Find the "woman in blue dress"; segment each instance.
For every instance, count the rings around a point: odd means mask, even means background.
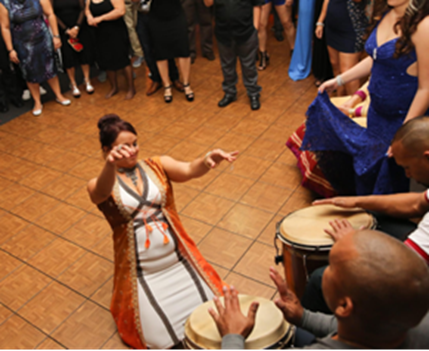
[[[50,0],[0,0],[0,22],[2,34],[8,51],[10,61],[16,64],[19,64],[25,80],[33,98],[34,102],[33,114],[38,117],[42,111],[42,107],[39,87],[41,83],[47,81],[51,87],[56,97],[56,101],[62,105],[69,105],[70,101],[61,94],[54,58],[54,50],[61,48],[61,41],[59,36],[56,18],[51,5]],[[44,20],[44,14],[48,20],[53,34],[53,38]]]
[[[306,132],[301,148],[316,152],[321,169],[336,191],[342,194],[382,194],[409,191],[409,183],[404,172],[388,154],[389,145],[395,133],[402,124],[413,118],[427,113],[429,106],[429,39],[429,0],[386,0],[373,16],[380,19],[366,42],[366,50],[369,56],[352,68],[337,77],[326,82],[319,89],[320,93],[310,106],[307,113]],[[371,100],[368,112],[367,129],[360,127],[331,104],[325,91],[332,91],[350,81],[362,78],[371,74],[369,89]]]

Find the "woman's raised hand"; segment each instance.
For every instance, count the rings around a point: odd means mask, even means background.
[[[112,164],[116,164],[117,161],[125,159],[134,156],[134,153],[129,146],[121,144],[116,146],[112,148],[107,157],[107,161]]]
[[[206,154],[204,161],[205,165],[209,168],[214,168],[224,160],[226,160],[231,163],[235,161],[239,152],[240,151],[236,151],[230,152],[228,153],[220,149],[216,149]]]

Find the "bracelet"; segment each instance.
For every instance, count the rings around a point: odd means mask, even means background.
[[[209,169],[213,169],[212,168],[207,162],[208,157],[212,154],[212,151],[209,151],[204,157],[203,162],[205,166]]]
[[[342,75],[337,75],[336,78],[337,85],[340,87],[345,85],[345,83],[341,76]]]
[[[316,26],[320,26],[324,27],[324,23],[322,22],[318,22],[317,21]]]
[[[367,95],[363,90],[359,90],[357,91],[353,94],[359,96],[362,100],[363,102],[366,99]]]
[[[54,38],[60,38],[60,35],[53,35]]]
[[[355,116],[357,117],[361,117],[362,115],[363,106],[360,106],[356,108],[355,111]]]

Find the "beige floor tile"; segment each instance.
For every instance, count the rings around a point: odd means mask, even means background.
[[[118,333],[116,333],[103,345],[102,349],[111,349],[109,350],[116,349],[114,350],[121,349],[130,349],[121,339]]]
[[[263,174],[264,174],[268,167],[272,166],[272,162],[263,159],[245,155],[246,154],[240,154],[238,158],[231,167],[228,167],[224,172],[229,173],[236,175],[249,178],[255,180],[259,178]]]
[[[0,245],[2,244],[18,233],[30,224],[26,221],[20,218],[15,215],[9,213],[5,213],[1,218],[0,235]]]
[[[249,189],[254,183],[254,180],[226,173],[223,173],[213,181],[205,190],[208,193],[222,197],[226,198],[233,201],[238,201]]]
[[[26,265],[23,265],[14,271],[5,278],[0,286],[0,301],[13,310],[17,310],[25,303],[52,281],[51,279],[34,269]]]
[[[60,172],[41,166],[34,171],[26,177],[21,180],[20,183],[21,184],[28,187],[38,191],[50,184],[62,175]]]
[[[226,282],[230,285],[234,286],[239,293],[242,294],[271,299],[275,293],[275,288],[266,285],[256,281],[233,272],[231,272],[226,278]]]
[[[86,296],[90,296],[104,284],[113,274],[113,264],[105,259],[99,257],[93,254],[88,252],[80,259],[72,265],[58,277],[58,280],[64,284]]]
[[[200,193],[195,189],[190,187],[182,183],[173,183],[173,189],[176,208],[179,213]]]
[[[2,251],[0,251],[0,260],[1,264],[0,277],[0,281],[1,281],[10,274],[23,265],[23,263],[9,254]]]
[[[92,211],[96,205],[91,202],[87,189],[86,185],[79,189],[66,199],[65,198],[65,202],[78,207],[84,210],[88,211]]]
[[[198,246],[202,254],[207,260],[227,269],[231,269],[250,246],[252,244],[252,240],[239,236],[218,228],[215,228]]]
[[[36,347],[46,336],[28,323],[24,321],[20,316],[14,315],[4,323],[5,324],[0,325],[0,349],[31,349]]]
[[[214,145],[220,139],[226,134],[226,131],[222,129],[215,129],[203,126],[201,126],[190,135],[187,139],[188,140],[195,143],[208,146]]]
[[[227,269],[216,264],[212,262],[211,264],[212,266],[216,271],[222,280],[224,280],[227,275],[229,274],[230,270]]]
[[[79,154],[77,154],[72,152],[64,151],[57,155],[59,157],[57,157],[50,163],[47,166],[61,172],[68,172],[73,168],[77,166],[85,160],[86,158]]]
[[[187,182],[186,181],[186,185],[200,191],[204,189],[216,178],[221,174],[218,170],[211,170],[203,176],[198,178],[193,179]]]
[[[293,153],[288,149],[286,150],[285,150],[277,160],[276,162],[278,162],[286,164],[291,166],[296,167],[297,163],[297,160]]]
[[[31,300],[22,308],[19,310],[19,314],[29,322],[49,334],[56,328],[78,308],[86,299],[71,290],[54,281]]]
[[[161,133],[152,138],[146,142],[142,145],[144,149],[151,151],[153,155],[158,155],[169,154],[169,150],[170,150],[179,143],[181,142],[181,139],[177,138],[173,138],[168,136],[163,136],[162,133]]]
[[[208,224],[214,225],[231,209],[234,204],[232,201],[228,200],[208,194],[202,193],[194,200],[182,211],[184,215],[191,217],[195,219],[200,220]]]
[[[215,143],[214,147],[223,149],[228,152],[235,151],[237,150],[241,152],[245,150],[254,142],[255,138],[252,136],[244,135],[236,133],[230,132],[223,137]]]
[[[184,122],[180,120],[166,127],[163,131],[163,135],[169,136],[175,138],[186,139],[194,132],[197,127],[195,124]]]
[[[12,316],[13,313],[7,308],[4,306],[0,304],[0,325],[4,323],[8,318]]]
[[[16,235],[4,243],[1,248],[9,252],[13,255],[25,261],[27,260],[57,238],[56,236],[40,228],[33,225],[28,226]]]
[[[268,224],[262,233],[257,237],[257,241],[264,243],[268,245],[273,246],[275,235],[276,237],[276,225],[285,217],[280,215],[276,215]],[[280,249],[281,244],[280,242],[278,244]]]
[[[15,183],[2,177],[0,179],[0,195],[3,190],[13,187]],[[1,158],[1,153],[0,156]]]
[[[112,296],[113,288],[113,277],[110,279],[103,285],[90,297],[92,301],[93,301],[99,304],[107,309],[110,309],[110,305]]]
[[[268,183],[274,185],[287,188],[294,190],[300,185],[301,180],[301,176],[300,172],[297,167],[288,165],[278,162],[273,164],[261,178],[260,181]]]
[[[282,153],[286,147],[284,142],[281,142],[259,138],[243,153],[246,155],[256,157],[266,160],[271,161],[275,161]]]
[[[50,214],[52,210],[61,203],[57,200],[41,193],[37,193],[32,196],[11,210],[14,213],[20,216],[29,221],[34,222],[37,218],[41,217],[46,214]]]
[[[181,161],[187,162],[192,161],[197,158],[205,155],[209,150],[207,146],[188,141],[189,140],[184,140],[179,143],[170,150],[168,154],[175,159]]]
[[[105,161],[100,157],[99,159],[93,158],[88,158],[71,169],[67,172],[71,175],[84,180],[87,181],[98,176],[102,169],[105,163]]]
[[[77,260],[85,254],[85,250],[61,238],[58,238],[30,259],[28,263],[32,265],[38,269],[55,278],[56,277],[70,266]]]
[[[287,200],[289,198],[293,191],[287,188],[282,188],[265,183],[257,182],[245,195],[240,201],[241,203],[256,207],[263,210],[272,212],[276,213]]]
[[[70,196],[82,187],[86,185],[87,181],[65,174],[50,183],[48,186],[43,188],[42,192],[61,200],[64,200]]]
[[[196,244],[200,243],[202,239],[206,236],[209,231],[213,229],[213,227],[202,222],[182,215],[183,216],[180,216],[181,221],[188,235],[193,239]]]
[[[73,349],[95,349],[99,348],[108,341],[115,332],[116,328],[111,314],[107,311],[90,301],[88,301],[75,312],[52,334],[52,337],[68,348]]]
[[[103,257],[111,262],[115,261],[114,260],[114,256],[113,243],[112,234],[110,233],[103,238],[91,247],[89,250]]]
[[[48,337],[41,343],[37,346],[37,349],[53,350],[56,349],[65,349],[61,345],[50,338]]]
[[[230,210],[218,224],[219,227],[235,233],[243,235],[254,240],[259,235],[273,216],[273,214],[256,208],[241,204],[237,204]]]
[[[259,120],[259,118],[247,118],[245,119],[244,119],[237,125],[232,129],[232,132],[242,134],[249,135],[254,137],[258,137],[269,127],[269,123]]]
[[[243,258],[239,261],[237,265],[234,269],[234,271],[243,275],[251,278],[260,282],[274,287],[274,284],[271,280],[269,276],[269,268],[274,265],[275,250],[273,246],[266,245],[258,242],[255,242],[252,246],[246,253]]]
[[[35,191],[29,188],[22,186],[16,183],[13,187],[9,187],[3,190],[0,194],[0,208],[7,209],[5,210],[10,210],[26,200],[36,193]]]
[[[303,188],[298,188],[279,211],[279,215],[280,214],[284,216],[288,214],[297,210],[311,206],[311,203],[319,196],[311,191]]]

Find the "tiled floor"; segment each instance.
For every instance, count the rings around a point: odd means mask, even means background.
[[[233,166],[225,164],[202,178],[174,186],[178,207],[185,226],[205,256],[227,282],[233,284],[243,293],[273,298],[275,289],[268,276],[268,267],[273,264],[275,223],[290,211],[307,206],[314,196],[300,186],[300,176],[293,157],[284,144],[290,133],[303,122],[305,110],[316,94],[312,77],[300,82],[292,82],[287,75],[289,56],[285,42],[279,43],[271,39],[269,45],[272,63],[266,71],[259,73],[262,88],[262,109],[252,113],[243,85],[239,83],[239,100],[224,109],[217,108],[217,102],[222,96],[221,84],[222,78],[219,60],[211,62],[199,57],[192,67],[192,82],[196,97],[195,103],[187,102],[183,94],[174,91],[174,101],[169,106],[163,102],[162,91],[151,97],[144,96],[147,80],[144,67],[137,70],[136,84],[138,93],[132,101],[124,101],[124,90],[110,100],[103,99],[109,84],[95,83],[96,93],[90,96],[84,94],[69,107],[62,107],[54,102],[45,104],[42,117],[36,119],[28,113],[0,127],[0,348],[80,348],[124,348],[109,311],[113,269],[113,253],[109,226],[89,200],[86,190],[87,181],[98,174],[103,163],[99,146],[96,122],[103,114],[113,112],[130,121],[137,127],[141,143],[141,157],[165,153],[179,159],[190,160],[215,147],[231,150],[240,149],[240,156]]]

